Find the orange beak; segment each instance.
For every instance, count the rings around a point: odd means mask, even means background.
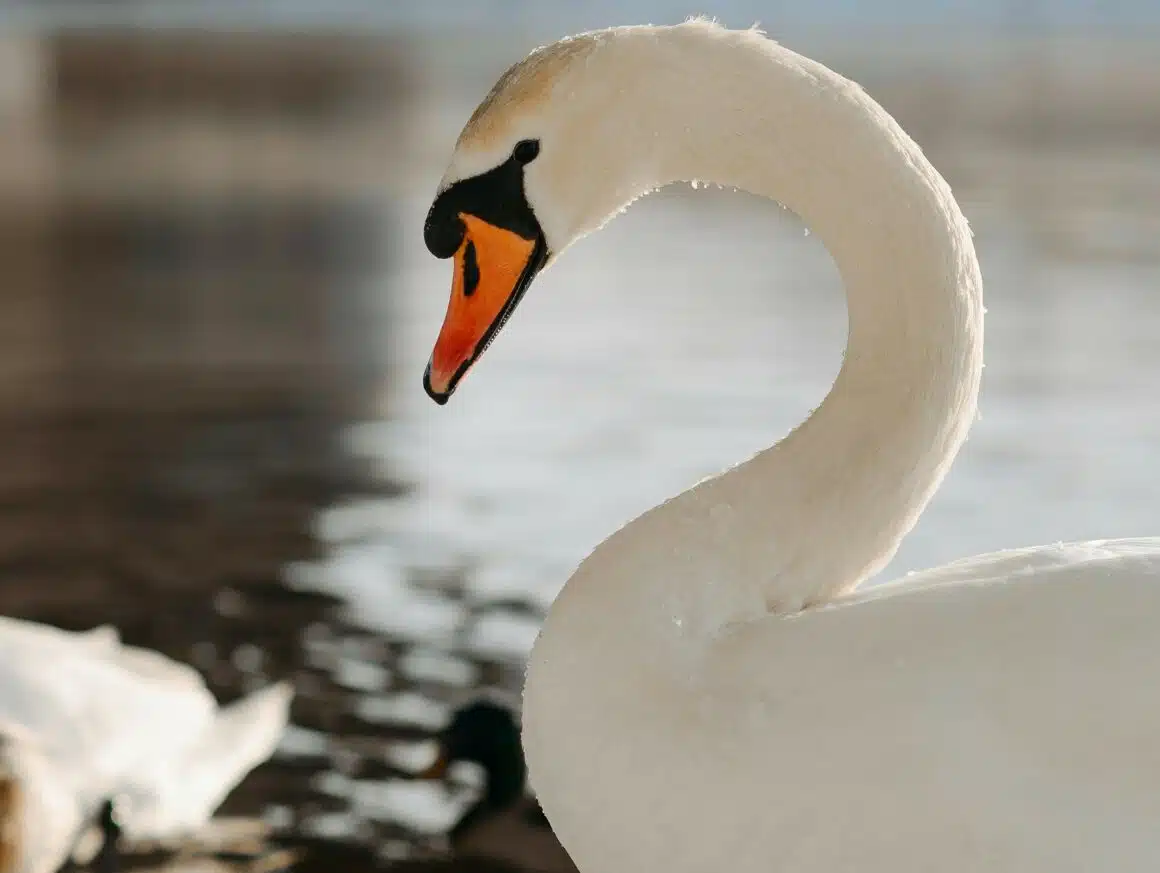
[[[454,275],[449,305],[424,377],[424,388],[437,403],[445,404],[459,381],[478,358],[514,309],[538,267],[537,243],[462,211],[459,216],[465,227],[464,239],[454,256]]]

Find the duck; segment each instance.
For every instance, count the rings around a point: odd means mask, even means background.
[[[438,736],[435,762],[420,774],[420,778],[430,779],[443,778],[452,764],[468,761],[483,768],[484,784],[482,796],[466,810],[447,835],[452,856],[462,862],[469,860],[508,864],[512,869],[542,873],[576,873],[576,868],[552,830],[538,803],[526,790],[526,768],[520,738],[520,725],[513,710],[499,701],[482,697],[469,702],[455,710],[448,725]]]
[[[0,617],[0,873],[54,873],[70,861],[87,862],[96,858],[101,870],[117,869],[116,839],[147,841],[175,839],[198,832],[243,776],[274,753],[287,723],[294,690],[288,682],[275,683],[226,706],[219,706],[197,671],[151,650],[123,645],[115,628],[105,626],[77,633],[42,624]]]
[[[1160,762],[1160,537],[1058,543],[987,553],[873,585],[941,485],[977,414],[984,350],[984,283],[970,227],[949,185],[898,122],[860,85],[761,33],[696,19],[671,25],[611,27],[542,46],[507,70],[468,119],[454,146],[423,226],[425,247],[452,266],[450,299],[422,379],[434,402],[446,405],[538,278],[576,241],[604,227],[638,197],[673,183],[695,181],[766,196],[798,216],[834,259],[846,293],[848,328],[844,361],[828,393],[801,424],[756,454],[645,511],[597,544],[561,587],[531,649],[523,687],[522,740],[531,785],[563,846],[583,873],[640,870],[695,873],[726,867],[735,873],[883,873],[1144,870],[1160,868],[1160,798],[1155,775]],[[647,293],[661,307],[668,296],[646,285],[622,293]]]

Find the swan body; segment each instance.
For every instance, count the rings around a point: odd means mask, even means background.
[[[425,241],[435,256],[455,258],[451,300],[423,382],[432,399],[445,404],[542,268],[637,197],[673,181],[704,180],[769,196],[792,210],[825,242],[843,277],[850,315],[847,353],[831,392],[805,422],[769,449],[650,510],[611,535],[582,562],[553,604],[531,655],[525,684],[523,741],[533,788],[564,847],[585,873],[646,870],[823,873],[1010,873],[1157,869],[1160,859],[1160,597],[1160,538],[1076,543],[983,555],[870,589],[857,587],[887,564],[941,482],[975,416],[982,365],[983,287],[970,231],[949,187],[896,122],[856,84],[752,31],[733,31],[697,19],[677,26],[611,28],[541,48],[506,72],[464,128],[427,219]]]
[[[8,618],[0,618],[0,759],[3,765],[0,813],[2,873],[53,873],[72,856],[104,804],[113,799],[121,832],[130,840],[162,839],[190,834],[203,826],[231,789],[254,767],[272,754],[285,728],[292,692],[287,684],[276,684],[221,709],[195,670],[154,652],[123,645],[112,627],[79,634]]]

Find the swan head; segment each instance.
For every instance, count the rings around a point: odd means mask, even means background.
[[[539,273],[572,242],[602,226],[613,215],[651,188],[656,141],[640,142],[641,132],[657,128],[641,119],[648,112],[647,76],[656,28],[620,28],[575,36],[539,49],[505,72],[465,125],[424,224],[425,245],[436,257],[454,259],[450,303],[424,377],[424,388],[437,403],[444,404],[505,323]]]

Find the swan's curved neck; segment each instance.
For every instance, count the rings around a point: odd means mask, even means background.
[[[703,483],[619,531],[590,558],[602,577],[620,577],[619,565],[636,566],[636,555],[688,568],[688,615],[677,615],[709,630],[771,610],[793,610],[849,589],[887,562],[936,489],[973,420],[981,367],[982,319],[981,282],[969,230],[945,182],[900,127],[854,83],[749,31],[707,30],[703,25],[625,30],[599,49],[615,79],[632,82],[604,114],[616,131],[615,148],[625,178],[617,187],[635,194],[678,180],[703,180],[733,186],[776,199],[799,215],[826,245],[838,265],[848,297],[849,335],[845,362],[828,397],[806,422],[778,444],[719,477]],[[711,606],[699,595],[709,575],[715,584]],[[665,598],[679,612],[680,596]]]
[[[702,25],[620,32],[589,59],[590,72],[606,61],[623,100],[608,110],[618,156],[631,155],[620,187],[632,195],[676,180],[704,180],[770,196],[797,213],[825,244],[838,265],[848,297],[849,335],[844,365],[824,403],[789,436],[746,462],[651,510],[609,537],[584,561],[559,595],[533,652],[525,689],[525,745],[532,782],[557,830],[567,838],[610,825],[605,814],[570,802],[569,787],[595,779],[567,746],[581,731],[601,739],[602,772],[651,782],[653,799],[666,796],[657,774],[631,773],[645,757],[664,758],[667,779],[693,778],[684,749],[696,748],[693,708],[706,690],[689,692],[730,626],[829,600],[885,565],[940,483],[974,416],[981,371],[982,313],[981,281],[969,230],[945,182],[896,123],[854,83],[753,33],[708,29]],[[729,719],[718,694],[715,719]]]

